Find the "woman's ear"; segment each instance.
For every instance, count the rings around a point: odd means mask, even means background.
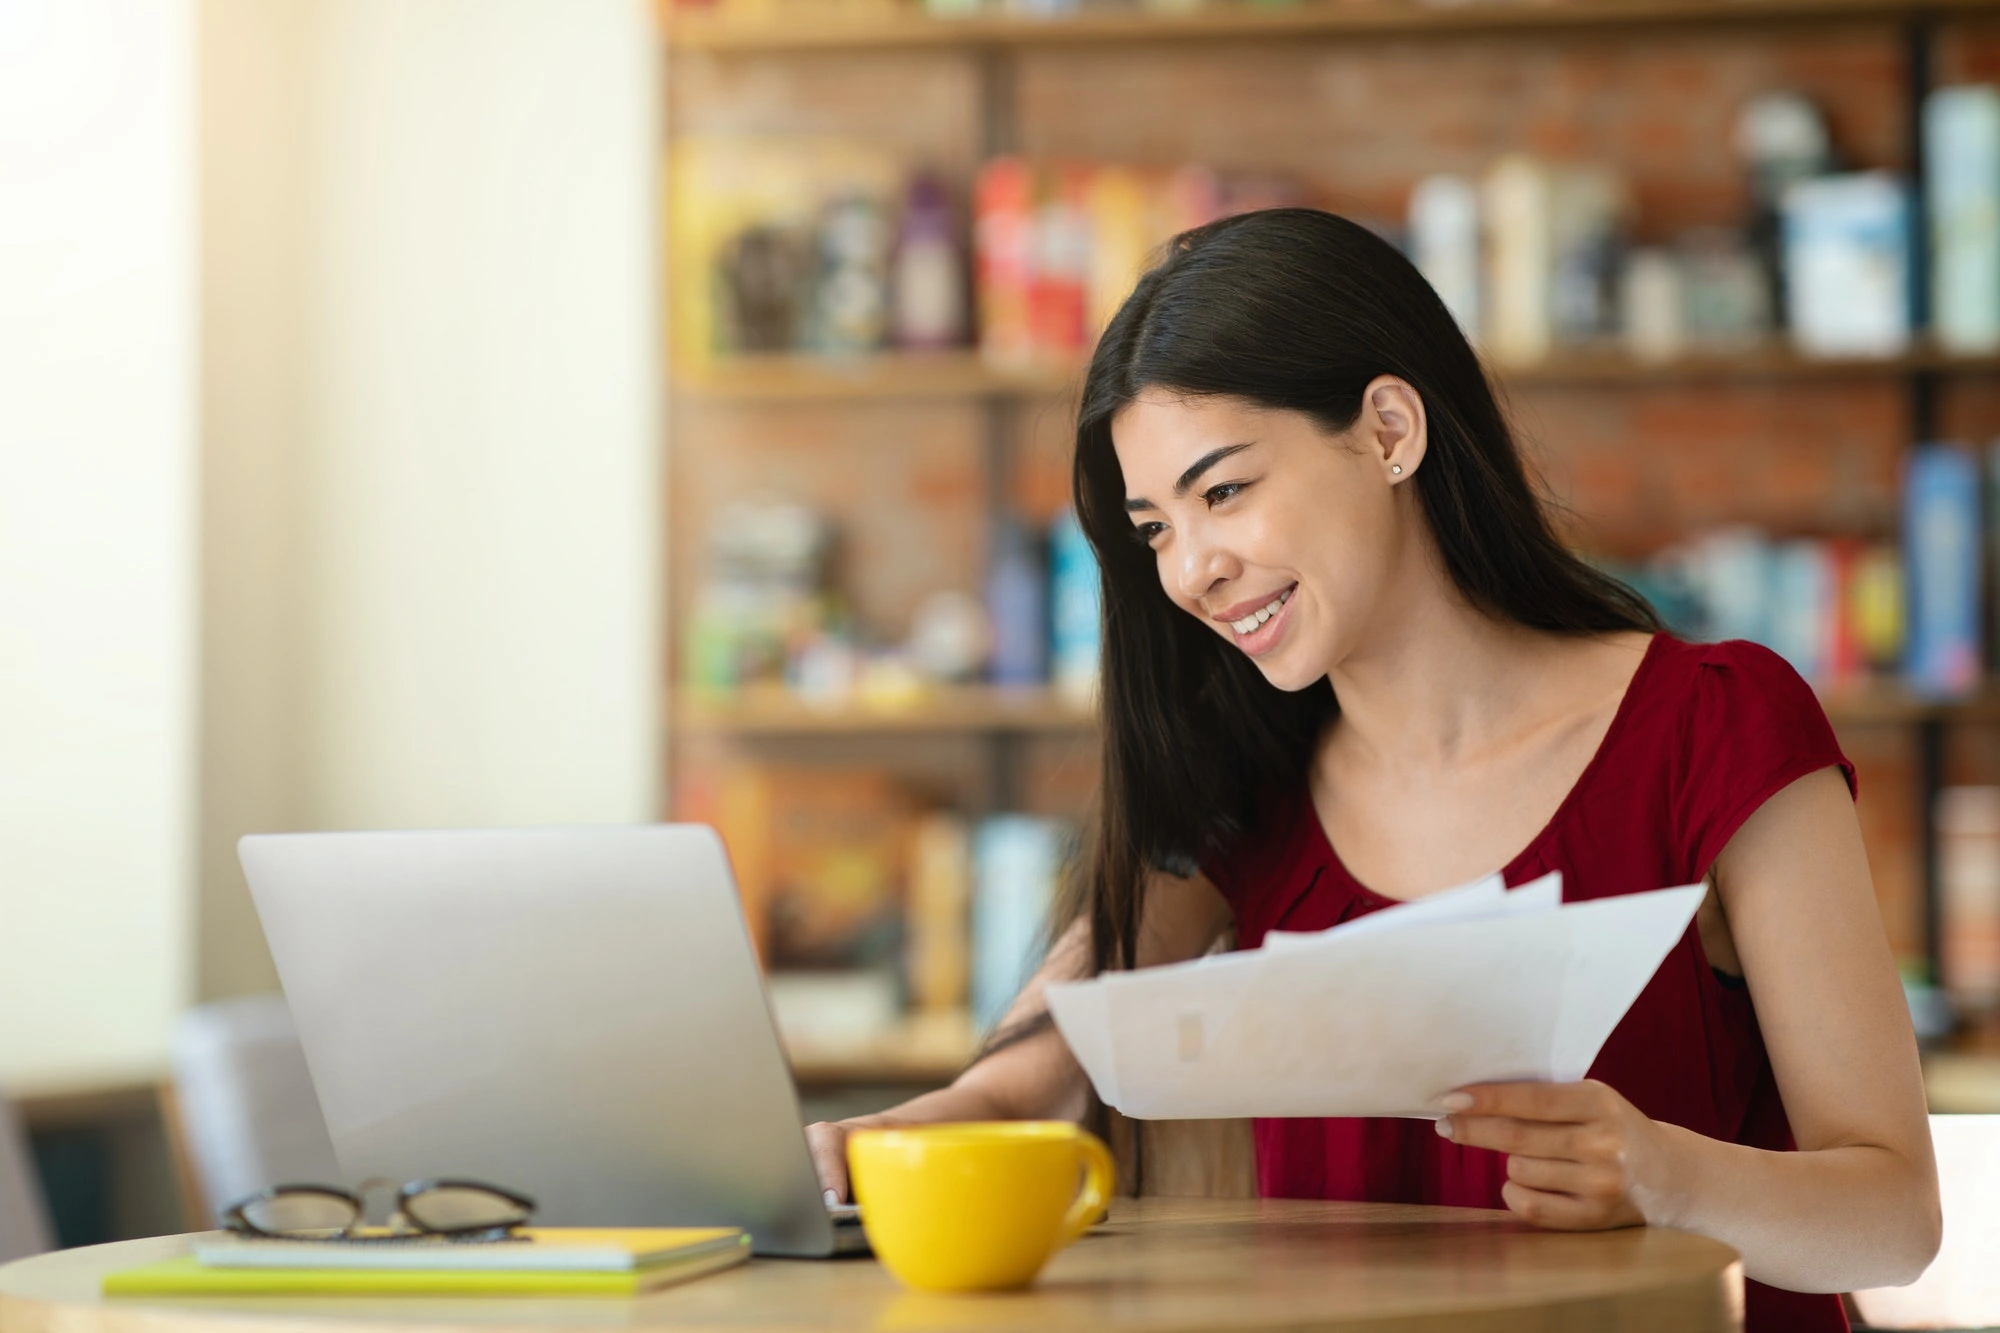
[[[1357,424],[1357,434],[1364,448],[1378,456],[1386,478],[1393,486],[1414,475],[1424,458],[1427,444],[1427,423],[1422,399],[1413,387],[1397,376],[1383,375],[1370,382],[1364,390],[1361,419]]]

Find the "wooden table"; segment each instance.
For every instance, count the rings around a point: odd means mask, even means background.
[[[1478,1330],[1668,1330],[1685,1333],[1741,1328],[1742,1270],[1734,1253],[1717,1242],[1662,1229],[1570,1234],[1535,1231],[1500,1214],[1475,1210],[1292,1201],[1146,1200],[1121,1201],[1106,1224],[1053,1259],[1035,1287],[1023,1293],[951,1297],[905,1292],[873,1260],[763,1261],[633,1300],[411,1298],[102,1300],[96,1288],[102,1273],[184,1252],[186,1237],[167,1237],[58,1252],[0,1267],[0,1333],[303,1333],[344,1326],[430,1331],[466,1325],[543,1330],[654,1326],[742,1333],[861,1329],[897,1333],[1202,1333],[1302,1333],[1311,1329]]]

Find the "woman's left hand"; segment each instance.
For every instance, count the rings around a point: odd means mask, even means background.
[[[1668,1141],[1661,1128],[1610,1087],[1596,1080],[1567,1084],[1525,1082],[1469,1086],[1449,1095],[1438,1104],[1452,1113],[1438,1122],[1438,1133],[1454,1142],[1509,1154],[1503,1199],[1512,1213],[1537,1226],[1565,1230],[1594,1230],[1646,1224],[1648,1218],[1642,1199],[1657,1198]]]

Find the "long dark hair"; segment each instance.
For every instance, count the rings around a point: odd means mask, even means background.
[[[1133,965],[1146,876],[1153,868],[1186,875],[1244,835],[1273,796],[1303,784],[1316,743],[1338,708],[1327,680],[1292,693],[1269,685],[1251,661],[1170,601],[1160,583],[1153,554],[1134,538],[1110,426],[1114,415],[1148,387],[1302,412],[1327,432],[1344,432],[1359,418],[1365,385],[1385,373],[1408,381],[1427,407],[1428,445],[1421,469],[1410,478],[1450,578],[1469,603],[1495,618],[1565,635],[1658,629],[1659,619],[1641,596],[1567,550],[1554,535],[1484,369],[1453,317],[1418,270],[1390,244],[1354,222],[1317,210],[1288,207],[1239,215],[1179,234],[1111,320],[1087,369],[1076,432],[1073,485],[1078,518],[1100,561],[1103,609],[1102,764],[1099,806],[1073,881],[1069,915],[1089,918],[1093,973]]]

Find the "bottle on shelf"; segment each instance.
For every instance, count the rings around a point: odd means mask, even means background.
[[[880,203],[868,193],[853,191],[835,196],[821,214],[818,239],[819,256],[812,324],[808,345],[816,352],[838,356],[870,353],[882,348],[889,325],[889,229]]]
[[[1050,534],[1051,673],[1055,690],[1065,701],[1081,706],[1090,704],[1097,688],[1101,643],[1101,581],[1095,556],[1072,509],[1066,506],[1057,516]]]
[[[1938,838],[1939,866],[1944,915],[1948,924],[1944,944],[1945,981],[1955,1014],[1977,1025],[1990,1020],[2000,1008],[2000,786],[1948,786],[1939,791],[1933,814]]]
[[[973,841],[974,891],[972,918],[972,1009],[975,1026],[981,1034],[992,1031],[1036,965],[1047,919],[1055,897],[1064,849],[1064,829],[1058,821],[1022,814],[1001,814],[981,821]]]
[[[1974,354],[2000,351],[2000,87],[1974,85],[1937,90],[1928,98],[1923,113],[1923,142],[1931,254],[1931,306],[1933,330],[1940,346],[1950,352]]]
[[[948,192],[942,180],[930,172],[916,174],[907,193],[893,261],[893,340],[898,347],[915,349],[934,349],[956,346],[964,340],[967,299],[964,257]]]
[[[1979,468],[1971,452],[1951,445],[1927,444],[1914,448],[1906,460],[1904,528],[1910,599],[1908,623],[1907,676],[1912,687],[1928,697],[1964,697],[1977,689],[1981,677]]]
[[[1413,260],[1468,336],[1477,338],[1480,327],[1480,225],[1477,187],[1466,177],[1450,174],[1436,174],[1419,181],[1412,194],[1408,211],[1409,234]]]
[[[1003,517],[994,524],[992,552],[986,576],[987,607],[992,626],[991,680],[1003,687],[1038,687],[1048,682],[1046,586],[1035,539],[1025,524],[1013,517]]]
[[[906,970],[910,1003],[915,1011],[962,1011],[970,998],[970,914],[972,875],[970,834],[964,818],[940,810],[921,817],[912,831],[908,883]]]

